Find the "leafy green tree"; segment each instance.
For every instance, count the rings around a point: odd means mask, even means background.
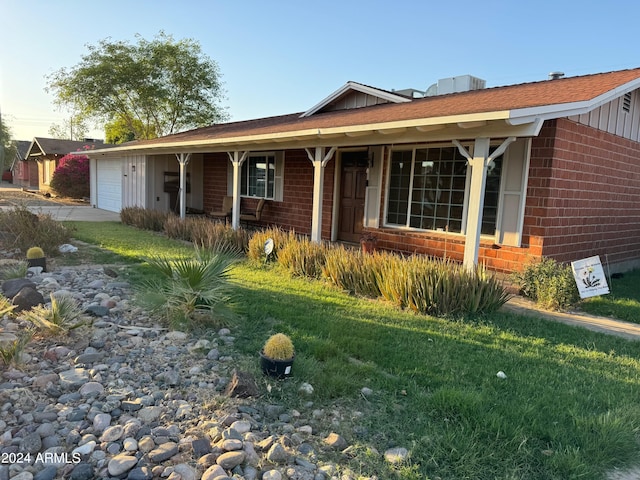
[[[16,143],[12,139],[12,134],[10,128],[0,115],[0,172],[10,168],[17,151]]]
[[[76,66],[58,70],[48,77],[48,90],[54,93],[56,101],[60,106],[71,107],[85,118],[105,122],[123,122],[137,139],[147,139],[219,122],[227,118],[226,112],[219,104],[223,96],[218,64],[203,53],[199,44],[191,39],[177,40],[161,31],[153,40],[149,41],[137,36],[137,43],[133,45],[125,41],[102,40],[96,45],[88,45],[88,52]]]
[[[105,142],[111,144],[120,144],[126,142],[131,141],[136,139],[136,134],[134,130],[141,131],[144,129],[142,122],[136,119],[133,120],[133,124],[135,125],[135,129],[130,128],[126,120],[121,118],[105,124]]]

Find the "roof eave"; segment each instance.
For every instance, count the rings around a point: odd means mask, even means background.
[[[133,145],[82,152],[89,157],[101,156],[122,153],[141,154],[186,152],[196,149],[204,150],[208,148],[218,150],[226,147],[227,151],[240,150],[247,147],[270,144],[283,147],[288,144],[306,141],[312,146],[333,137],[346,137],[350,138],[380,136],[382,140],[388,136],[400,134],[408,129],[413,129],[426,133],[448,125],[456,125],[463,129],[470,129],[489,122],[508,121],[510,117],[510,111],[495,111],[470,114],[423,118],[345,126],[322,128],[316,128],[283,132],[208,139],[172,142],[145,146]]]

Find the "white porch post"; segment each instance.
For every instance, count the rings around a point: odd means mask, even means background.
[[[324,184],[323,180],[324,168],[336,151],[336,147],[332,147],[325,155],[325,147],[315,147],[315,152],[312,153],[309,149],[305,149],[314,167],[313,203],[312,210],[311,242],[321,242],[322,216],[322,208],[323,188]]]
[[[463,265],[469,270],[474,269],[478,262],[478,257],[486,183],[487,169],[493,160],[503,154],[509,144],[515,141],[515,137],[509,137],[489,156],[490,138],[475,138],[473,158],[462,145],[455,139],[454,143],[462,155],[466,157],[471,168],[471,178],[468,205]]]
[[[232,227],[235,231],[239,228],[240,208],[241,199],[240,194],[241,171],[240,169],[244,161],[246,160],[248,153],[247,151],[243,152],[236,151],[232,152],[227,152],[233,167],[233,183],[232,188],[233,196],[232,219]]]
[[[179,191],[180,213],[180,218],[184,219],[186,215],[186,167],[189,162],[191,154],[190,153],[184,154],[185,153],[175,154],[179,164],[179,172],[180,186]]]

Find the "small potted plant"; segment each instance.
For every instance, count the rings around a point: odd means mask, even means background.
[[[266,341],[264,346],[260,353],[262,371],[268,375],[279,378],[284,378],[290,375],[292,366],[295,356],[294,346],[290,338],[286,334],[279,333],[273,335]]]
[[[28,265],[28,267],[42,267],[42,271],[46,273],[46,260],[44,252],[40,247],[35,246],[28,249],[26,254]]]
[[[377,238],[372,232],[366,231],[362,235],[360,241],[363,254],[364,253],[372,253],[376,250],[377,244]]]

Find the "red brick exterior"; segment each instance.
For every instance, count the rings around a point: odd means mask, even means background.
[[[566,119],[546,121],[539,136],[532,139],[530,166],[521,247],[497,245],[488,237],[482,237],[478,260],[494,270],[505,272],[520,270],[526,263],[544,256],[566,262],[598,254],[612,264],[634,261],[640,264],[640,144]],[[275,225],[304,234],[310,234],[313,196],[313,167],[304,149],[285,152],[284,202],[269,202],[263,213],[264,225]],[[386,228],[376,230],[379,248],[407,253],[417,253],[463,261],[465,236],[438,232],[423,232]],[[227,169],[229,162],[226,154],[208,154],[204,162],[204,211],[219,209],[227,192]],[[325,169],[324,184],[322,239],[329,239],[331,234],[335,161],[331,160]],[[385,188],[382,189],[380,226],[384,223]],[[242,209],[255,207],[255,200],[242,198]],[[381,184],[386,185],[386,169]]]
[[[559,119],[545,124],[539,136],[533,143],[525,221],[530,232],[544,238],[542,254],[560,261],[569,261],[600,254],[603,263],[607,258],[611,265],[640,260],[640,144],[630,140],[565,119]]]
[[[299,234],[309,235],[311,231],[313,195],[313,166],[304,150],[290,150],[285,152],[284,160],[285,170],[283,181],[283,202],[268,201],[263,211],[261,223],[263,226],[276,225],[286,230],[293,230]],[[222,207],[222,197],[227,195],[227,168],[232,168],[227,153],[223,154],[205,154],[204,159],[204,212],[218,210]],[[334,181],[334,168],[335,162],[332,158],[325,168],[324,177],[322,238],[329,240],[331,233]],[[242,198],[241,207],[242,211],[254,209],[258,199]]]

